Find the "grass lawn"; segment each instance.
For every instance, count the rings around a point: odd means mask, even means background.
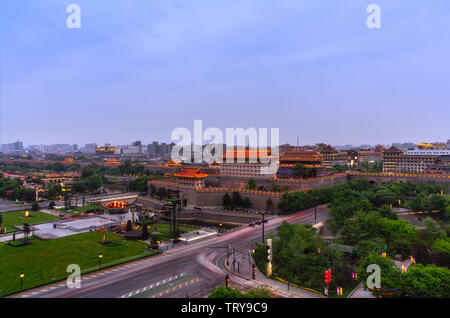
[[[90,203],[87,203],[85,207],[78,207],[72,210],[58,209],[59,212],[72,215],[80,215],[89,211],[95,209],[99,209],[104,211],[107,209],[103,207],[98,205],[94,205]]]
[[[164,242],[170,241],[171,237],[170,236],[170,224],[161,223],[157,223],[157,231],[161,233],[161,237],[162,241],[166,241]],[[180,231],[184,231],[188,232],[192,231],[197,230],[197,229],[193,227],[185,226],[180,225],[179,227]],[[149,228],[149,233],[155,231],[155,224],[150,224],[151,228],[150,230]]]
[[[68,264],[78,264],[83,274],[98,269],[98,253],[103,253],[102,268],[115,265],[155,254],[155,252],[146,248],[147,244],[136,241],[124,240],[122,236],[110,232],[106,232],[106,240],[121,243],[117,246],[109,247],[99,244],[104,234],[96,232],[89,232],[47,241],[32,239],[33,245],[13,247],[0,242],[0,297],[19,291],[20,287],[19,273],[23,271],[25,275],[23,282],[24,290],[36,287],[41,285],[66,279],[70,275],[66,271]]]
[[[24,215],[26,211],[21,211],[2,213],[3,219],[2,228],[6,227],[7,232],[12,232],[17,231],[12,226],[19,225],[23,225],[23,223],[34,224],[41,223],[50,222],[54,220],[59,220],[59,218],[55,216],[45,213],[37,211],[37,212],[29,210],[31,217],[26,218]]]

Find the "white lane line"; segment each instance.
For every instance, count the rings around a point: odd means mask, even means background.
[[[172,281],[175,280],[184,276],[184,273],[180,273],[179,275],[176,275],[167,279],[162,280],[164,281],[159,281],[143,288],[137,290],[121,296],[118,298],[127,298],[153,288]]]

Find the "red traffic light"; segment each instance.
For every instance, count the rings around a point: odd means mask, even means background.
[[[324,272],[325,274],[325,284],[329,284],[332,280],[331,281],[332,275],[331,276],[332,271],[330,270]]]

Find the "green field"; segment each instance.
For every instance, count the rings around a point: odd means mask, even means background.
[[[158,223],[157,226],[157,231],[161,233],[161,237],[162,241],[166,242],[170,241],[171,237],[170,236],[170,224],[162,223]],[[196,230],[196,228],[187,226],[183,226],[179,226],[180,231],[184,231],[188,232]],[[151,232],[155,231],[155,224],[150,224],[151,228],[149,230],[150,234]]]
[[[59,218],[55,216],[45,213],[37,211],[37,212],[29,210],[31,217],[25,218],[25,211],[21,211],[2,213],[3,219],[2,228],[6,228],[8,232],[12,232],[16,231],[13,226],[18,225],[23,225],[23,223],[34,224],[49,222],[55,220],[59,220]]]
[[[83,274],[98,269],[99,262],[98,257],[99,252],[103,253],[102,268],[156,254],[151,250],[147,249],[147,244],[136,241],[124,240],[122,236],[110,232],[106,232],[106,240],[120,243],[120,245],[113,247],[104,246],[98,243],[102,240],[103,234],[96,232],[89,232],[47,241],[32,239],[33,244],[28,246],[13,247],[0,242],[0,297],[20,291],[20,284],[19,273],[23,272],[25,276],[23,283],[24,290],[36,287],[41,285],[67,279],[66,267],[70,264],[78,264]]]
[[[65,214],[74,215],[80,215],[94,209],[99,209],[104,211],[107,209],[102,206],[96,205],[90,204],[92,203],[88,203],[83,207],[78,207],[72,210],[59,209],[55,211],[57,211]]]

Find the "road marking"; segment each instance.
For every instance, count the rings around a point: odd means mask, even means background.
[[[184,283],[182,283],[164,291],[159,293],[160,294],[149,297],[151,298],[157,298],[158,296],[161,297],[165,295],[167,295],[172,292],[192,284],[197,283],[200,281],[200,278],[195,278],[191,280]]]
[[[178,275],[176,275],[167,279],[162,280],[164,281],[159,281],[143,288],[137,290],[121,296],[118,298],[128,298],[132,296],[143,292],[149,289],[151,289],[172,281],[182,277],[186,274],[182,273]]]

